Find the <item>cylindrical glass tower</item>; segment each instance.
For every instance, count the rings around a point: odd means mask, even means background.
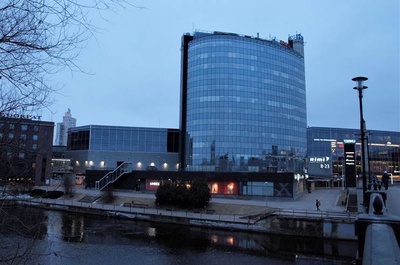
[[[196,32],[192,35],[186,33],[182,40],[181,124],[181,167],[186,170],[197,171],[298,171],[302,167],[299,163],[306,150],[306,98],[303,39],[300,34],[290,37],[288,42],[264,39],[230,33],[216,32],[210,33]]]

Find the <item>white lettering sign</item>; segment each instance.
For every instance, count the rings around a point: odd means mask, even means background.
[[[32,115],[18,114],[4,113],[0,113],[0,116],[7,118],[22,119],[39,120],[41,120],[41,116],[37,115]]]
[[[312,163],[325,163],[329,161],[330,159],[330,157],[311,157],[310,159],[309,157],[309,162]]]

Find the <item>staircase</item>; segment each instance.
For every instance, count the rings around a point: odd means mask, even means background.
[[[357,194],[350,193],[348,194],[347,203],[347,208],[348,212],[353,213],[357,213],[358,211],[358,205]]]
[[[95,182],[95,189],[99,190],[103,190],[106,187],[111,183],[113,183],[123,175],[126,173],[130,173],[132,170],[132,163],[125,163],[126,162],[123,163],[112,171],[107,173],[106,175],[99,180]]]

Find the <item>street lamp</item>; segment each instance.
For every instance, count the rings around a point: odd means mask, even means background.
[[[364,80],[365,82],[369,78],[360,76],[361,77],[356,77],[352,78],[352,81],[355,81],[357,85],[352,89],[358,90],[359,101],[360,115],[360,129],[361,139],[360,137],[361,143],[361,160],[362,172],[363,194],[363,204],[367,206],[366,196],[367,186],[366,165],[366,151],[365,144],[366,140],[365,131],[365,122],[363,117],[363,113],[362,100],[363,96],[362,91],[368,87],[363,85]]]

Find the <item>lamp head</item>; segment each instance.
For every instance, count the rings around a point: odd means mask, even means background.
[[[365,89],[369,87],[363,85],[363,82],[369,79],[366,77],[358,76],[360,77],[356,77],[352,78],[352,81],[354,81],[358,84],[357,85],[354,89],[359,90]]]

